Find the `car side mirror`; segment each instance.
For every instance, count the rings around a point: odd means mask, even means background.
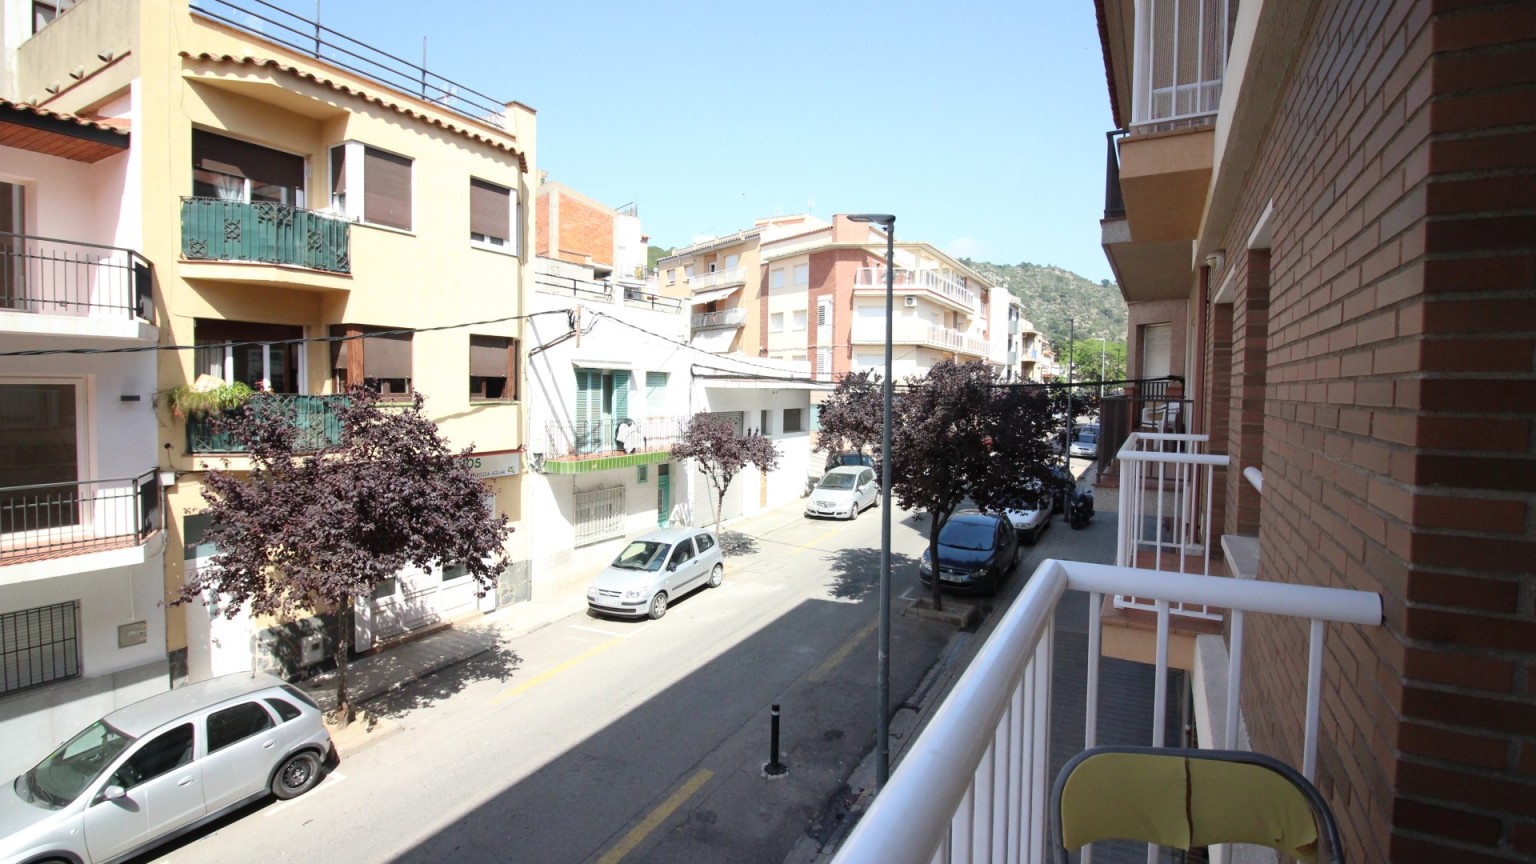
[[[675,559],[672,561],[668,562],[666,568],[669,572],[673,572],[677,569],[678,563]]]
[[[101,797],[103,800],[114,801],[123,798],[126,793],[125,788],[115,785],[109,785],[102,790]]]

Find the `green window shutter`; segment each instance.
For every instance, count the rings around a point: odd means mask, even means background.
[[[577,390],[575,410],[575,420],[578,430],[585,430],[588,422],[600,415],[600,401],[601,374],[592,370],[577,368],[576,372]],[[596,411],[592,408],[594,401],[599,406]]]
[[[668,372],[646,372],[645,410],[648,416],[658,416],[662,414],[666,405],[666,389],[668,378]]]
[[[613,418],[615,422],[630,417],[628,409],[628,400],[630,376],[630,372],[623,370],[616,370],[612,372],[613,390]]]

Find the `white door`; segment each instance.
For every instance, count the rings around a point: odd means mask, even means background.
[[[206,742],[207,754],[202,761],[205,803],[208,809],[213,811],[257,793],[264,789],[277,759],[282,755],[277,748],[277,725],[267,707],[257,701],[246,701],[215,711],[206,718]]]
[[[106,860],[140,846],[155,838],[200,818],[205,811],[201,774],[201,762],[194,760],[194,726],[189,722],[170,729],[143,743],[121,763],[106,785],[116,785],[126,790],[123,797],[113,800],[100,799],[89,805],[83,816],[85,839],[92,860]]]

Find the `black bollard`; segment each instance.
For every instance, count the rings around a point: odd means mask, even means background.
[[[771,713],[771,724],[770,761],[765,767],[766,774],[770,776],[780,776],[787,773],[787,768],[779,760],[780,705],[773,703]]]

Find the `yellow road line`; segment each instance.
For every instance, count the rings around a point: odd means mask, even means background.
[[[877,628],[879,621],[875,618],[843,643],[809,674],[808,679],[813,682],[823,681],[830,672],[845,659],[859,643],[871,634]]]
[[[843,526],[839,526],[828,530],[818,535],[807,543],[800,545],[788,554],[791,555],[797,555],[814,548],[823,540],[835,534],[840,532]]]
[[[552,678],[617,646],[624,641],[624,637],[615,637],[609,640],[596,645],[586,651],[500,693],[490,699],[491,704],[501,704]]]
[[[712,778],[713,772],[707,769],[701,769],[679,788],[665,801],[652,811],[616,845],[610,849],[599,859],[598,864],[616,864],[637,846],[653,831],[658,827],[680,806]]]

